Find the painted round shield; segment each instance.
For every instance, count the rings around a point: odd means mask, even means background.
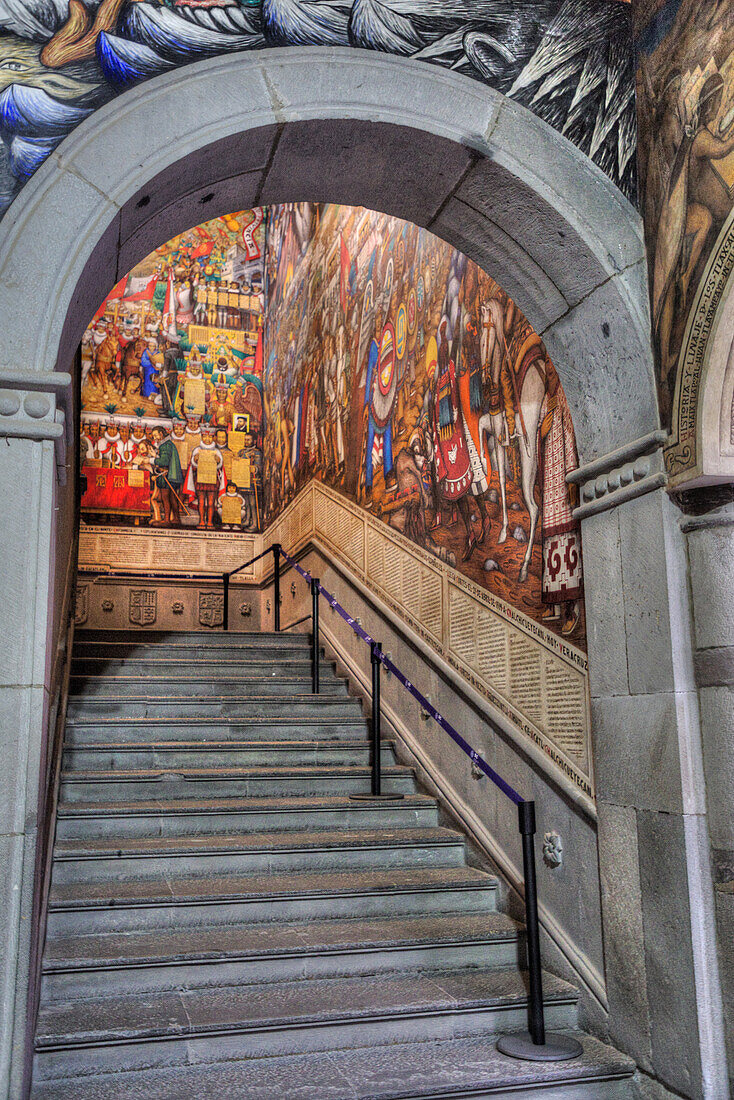
[[[431,265],[427,264],[424,273],[424,285],[426,301],[430,296],[432,284],[431,279],[431,271],[430,266]]]
[[[395,333],[395,349],[398,360],[402,360],[405,354],[407,331],[407,315],[405,305],[401,303],[398,309],[396,320]]]
[[[393,410],[397,389],[397,376],[395,346],[395,332],[392,324],[388,322],[384,328],[381,341],[375,382],[372,394],[372,415],[377,426],[382,428],[387,425]]]
[[[408,334],[412,337],[415,332],[417,324],[417,316],[418,314],[416,290],[412,287],[408,295],[407,308],[407,320]]]

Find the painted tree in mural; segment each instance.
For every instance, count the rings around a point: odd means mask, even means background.
[[[610,176],[631,200],[636,202],[634,89],[628,3],[617,0],[190,0],[0,0],[0,210],[4,210],[22,185],[70,131],[112,97],[142,81],[188,63],[222,53],[286,45],[350,45],[410,57],[443,66],[493,86],[529,108],[571,140]]]

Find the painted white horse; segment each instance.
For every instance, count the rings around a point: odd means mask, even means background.
[[[543,402],[546,392],[545,361],[540,357],[528,369],[519,384],[519,406],[515,411],[516,429],[513,438],[519,439],[522,495],[530,520],[527,548],[518,578],[521,583],[526,580],[539,516],[539,507],[535,500],[534,490],[538,472],[538,429]],[[488,367],[494,389],[499,388],[503,358],[507,355],[509,370],[513,370],[506,344],[504,310],[501,302],[494,298],[482,304],[482,330],[481,345],[482,363]],[[493,441],[499,479],[502,511],[502,526],[497,543],[504,543],[507,537],[508,519],[506,488],[506,448],[511,444],[504,410],[494,414],[486,413],[479,420],[480,439],[484,442],[487,437]]]

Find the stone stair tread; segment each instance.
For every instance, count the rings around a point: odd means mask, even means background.
[[[165,905],[255,899],[351,896],[370,894],[385,895],[421,891],[496,889],[496,879],[485,872],[469,867],[428,868],[391,868],[387,870],[365,870],[342,872],[294,872],[282,874],[224,875],[177,878],[131,879],[119,882],[79,883],[52,885],[49,900],[50,910],[108,907],[120,908],[126,905]]]
[[[39,1084],[33,1091],[33,1100],[168,1100],[201,1095],[236,1097],[240,1100],[272,1100],[275,1096],[294,1100],[403,1100],[422,1097],[461,1097],[494,1092],[500,1095],[542,1083],[559,1085],[629,1078],[635,1069],[633,1061],[588,1035],[576,1034],[583,1045],[583,1056],[570,1062],[532,1063],[511,1059],[499,1053],[493,1038],[467,1038],[394,1044],[317,1053],[239,1060],[216,1064],[194,1064],[162,1070],[142,1070]]]
[[[311,636],[305,632],[288,633],[269,631],[227,631],[208,628],[197,631],[182,631],[150,630],[146,628],[145,633],[133,630],[87,630],[81,629],[75,633],[75,647],[79,644],[126,644],[158,646],[163,642],[167,647],[178,644],[199,644],[203,639],[213,644],[232,644],[255,645],[269,643],[279,646],[286,644],[298,644],[302,639],[305,646]]]
[[[180,751],[232,751],[253,749],[258,751],[281,752],[311,750],[330,752],[340,748],[353,749],[368,746],[370,742],[365,738],[362,742],[353,739],[342,742],[334,740],[290,739],[282,739],[277,741],[257,740],[182,740],[87,742],[82,746],[71,746],[66,750],[71,752],[108,751],[132,752],[153,751],[171,752]],[[381,746],[393,746],[396,742],[388,738],[381,738]]]
[[[527,999],[527,975],[516,969],[491,969],[469,968],[440,971],[396,973],[350,977],[313,978],[201,989],[187,989],[53,1003],[44,1007],[39,1014],[36,1049],[156,1038],[193,1036],[205,1033],[323,1023],[374,1017],[464,1011],[468,1009],[523,1004]],[[545,1001],[577,1001],[575,987],[552,975],[544,973],[543,986]]]
[[[202,704],[219,705],[234,702],[242,702],[271,706],[276,702],[282,704],[307,702],[318,708],[323,708],[333,705],[344,705],[344,701],[356,699],[351,696],[315,695],[310,691],[293,692],[276,696],[266,695],[225,696],[193,698],[191,701]],[[131,703],[136,702],[170,702],[171,706],[180,707],[182,702],[181,698],[171,698],[167,695],[121,695],[87,696],[83,693],[72,697],[74,702],[83,701],[87,706],[109,705],[115,702]]]
[[[79,769],[61,772],[62,783],[139,780],[155,781],[170,776],[183,779],[243,779],[254,778],[313,777],[321,776],[332,777],[356,777],[370,775],[370,769],[366,766],[343,764],[320,764],[316,765],[278,765],[196,768],[186,764],[180,767],[144,769]],[[388,765],[381,770],[384,777],[413,775],[412,769],[404,765]]]
[[[203,852],[218,854],[230,852],[247,852],[297,850],[345,849],[358,847],[382,849],[388,847],[454,846],[463,843],[463,837],[458,832],[443,828],[379,829],[321,829],[314,831],[277,831],[254,833],[201,835],[186,837],[152,837],[125,839],[119,837],[78,840],[57,840],[53,858],[74,859],[97,856],[116,857],[167,855],[190,855]]]
[[[293,920],[183,929],[102,933],[50,937],[46,942],[43,964],[44,972],[78,969],[155,965],[171,961],[188,962],[346,952],[350,950],[379,951],[420,945],[470,943],[487,943],[498,940],[516,940],[520,925],[505,913],[488,911],[483,913],[385,916],[368,918]]]
[[[165,675],[155,676],[145,672],[135,675],[131,673],[113,672],[72,672],[69,679],[82,680],[86,683],[130,684],[148,683],[155,684],[196,684],[201,682],[201,676],[187,670],[185,674],[179,674],[177,665],[173,669],[169,668]],[[260,668],[252,669],[252,675],[247,675],[249,670],[246,664],[238,663],[237,667],[242,675],[233,675],[229,669],[222,676],[207,671],[207,680],[216,683],[237,680],[262,680],[267,677]],[[281,683],[303,683],[310,679],[310,669],[304,661],[304,672],[297,675],[284,675],[273,663],[273,668],[269,672],[270,678]],[[347,677],[327,674],[330,680],[337,680],[342,684]],[[195,662],[200,668],[201,661]]]
[[[112,654],[106,656],[100,655],[80,655],[76,650],[73,659],[74,663],[100,663],[113,662],[116,666],[127,662],[145,664],[146,666],[161,667],[171,671],[170,657],[147,655],[141,656],[134,652],[126,655]],[[292,654],[288,653],[282,656],[280,650],[273,650],[270,656],[249,658],[255,665],[266,665],[279,666],[286,663],[310,664],[310,648],[297,647]],[[175,668],[190,665],[198,666],[211,663],[242,666],[243,661],[234,657],[226,658],[217,655],[216,662],[201,656],[200,650],[196,656],[186,657],[177,656]],[[321,664],[334,665],[333,659],[326,658],[322,647],[320,658]],[[154,652],[157,647],[151,647]]]
[[[255,810],[261,812],[289,810],[295,812],[321,810],[358,809],[372,808],[377,814],[385,811],[381,803],[358,803],[345,796],[318,795],[318,797],[296,796],[285,798],[259,797],[242,798],[170,799],[124,802],[85,802],[59,803],[57,815],[65,818],[130,815],[137,816],[155,815],[242,812]],[[435,799],[428,795],[406,793],[400,801],[393,804],[392,808],[433,808],[436,804]]]

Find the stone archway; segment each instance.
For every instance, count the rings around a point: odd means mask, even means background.
[[[568,142],[534,116],[491,90],[443,70],[365,51],[314,48],[229,56],[191,66],[145,84],[98,111],[63,143],[28,184],[0,226],[0,309],[5,322],[0,350],[0,381],[19,395],[0,410],[0,432],[15,439],[2,453],[4,484],[16,486],[19,461],[28,474],[23,497],[7,494],[1,547],[18,591],[27,594],[6,634],[6,644],[19,657],[7,680],[15,692],[6,724],[15,734],[8,766],[16,791],[4,827],[9,875],[0,899],[14,938],[3,978],[16,1026],[0,1054],[12,1096],[20,1095],[32,936],[26,919],[33,902],[37,831],[35,808],[53,700],[52,663],[64,618],[73,493],[53,490],[54,466],[64,466],[62,412],[74,421],[69,371],[82,332],[105,290],[158,243],[207,217],[255,204],[307,199],[368,206],[422,224],[492,272],[542,336],[561,374],[573,414],[582,463],[612,468],[606,457],[659,427],[650,347],[644,248],[639,216],[603,174]],[[588,575],[592,696],[600,732],[597,759],[600,804],[646,806],[635,775],[631,792],[619,790],[618,706],[640,692],[649,707],[668,687],[668,665],[651,670],[661,648],[670,656],[670,607],[666,583],[644,628],[626,619],[621,577],[624,554],[633,550],[634,533],[621,534],[616,511],[586,520],[584,536],[593,565]],[[637,1003],[625,1010],[626,974],[614,974],[608,1003],[602,988],[598,1004],[612,1013],[597,1025],[653,1067],[649,1035],[672,1011],[665,1001],[654,1011]],[[601,866],[616,867],[621,851],[638,867],[638,832],[607,813],[601,835]],[[622,913],[612,904],[603,913],[605,937],[615,963],[641,904],[632,895]],[[680,818],[680,800],[666,794],[648,811]],[[661,532],[664,506],[659,492],[647,499]],[[696,1040],[675,1061],[700,1063]],[[628,966],[645,971],[645,955],[639,945]],[[646,1012],[642,1040],[633,1033]],[[656,983],[654,959],[646,983]],[[631,885],[641,890],[639,868]]]

